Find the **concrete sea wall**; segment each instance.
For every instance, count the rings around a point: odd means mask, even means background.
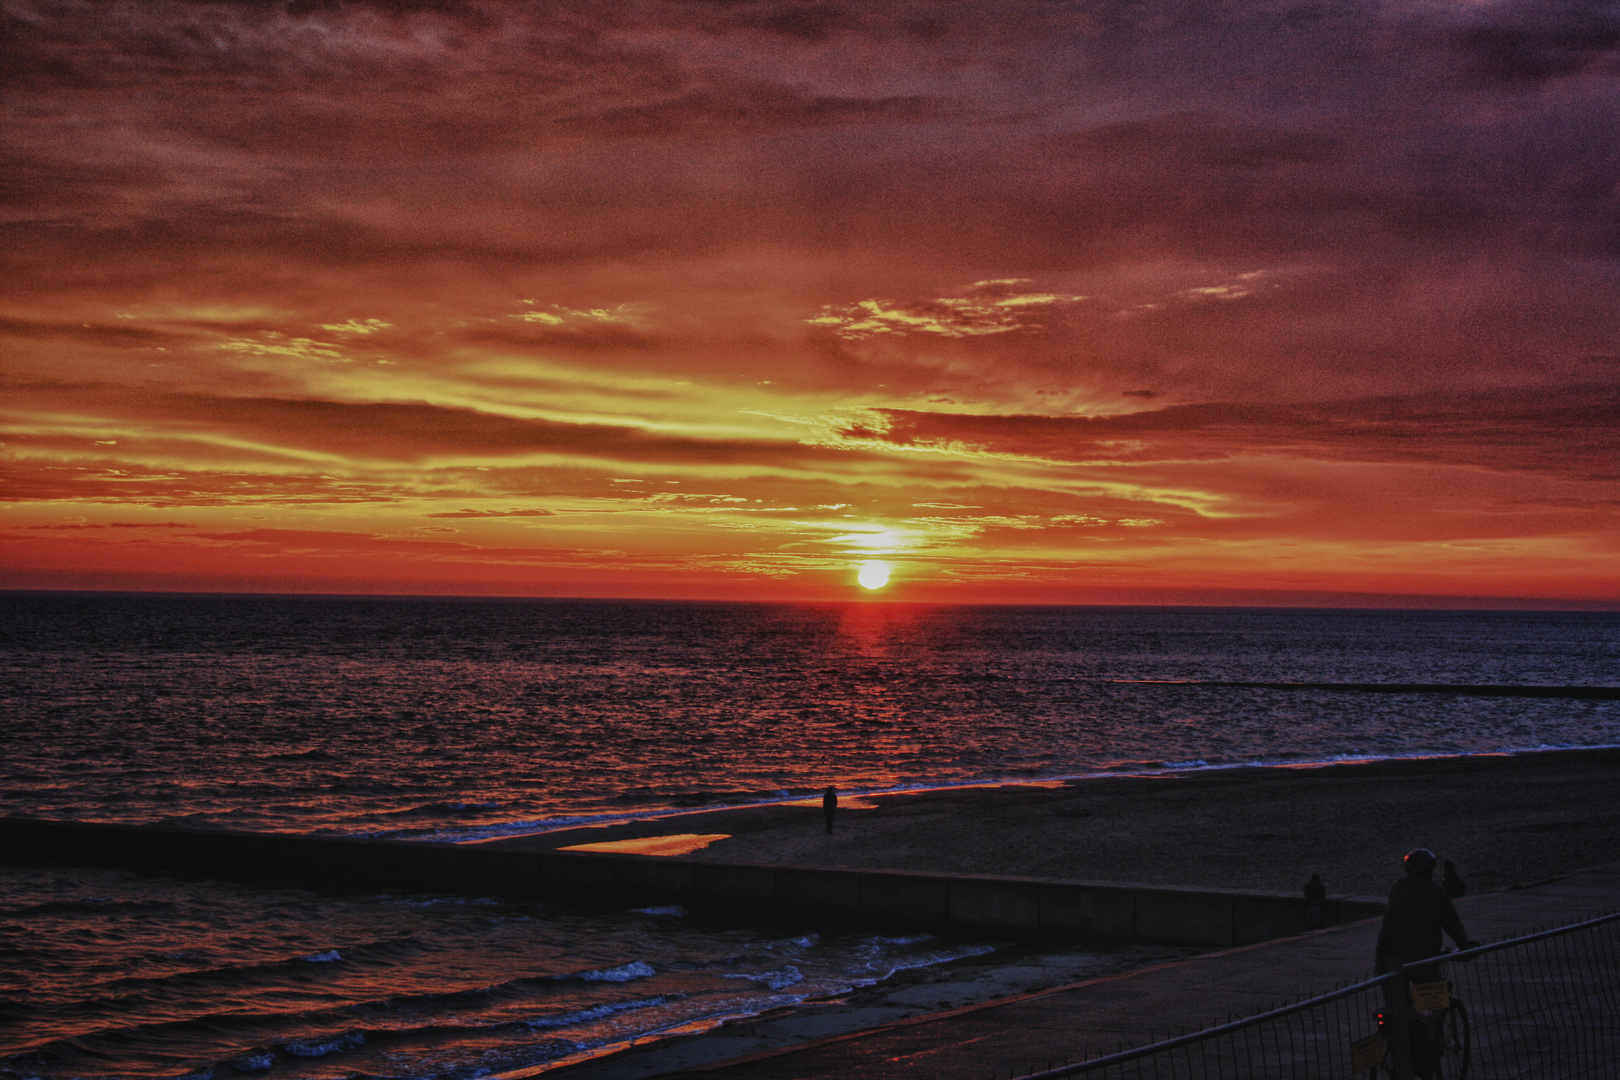
[[[594,852],[521,852],[463,845],[3,818],[0,822],[0,862],[106,866],[353,890],[411,890],[514,897],[613,908],[679,903],[700,916],[750,921],[789,916],[824,923],[1082,943],[1139,943],[1232,947],[1296,934],[1305,929],[1301,900],[1294,894],[1182,888],[1125,883],[730,863]],[[1322,925],[1354,921],[1381,913],[1381,902],[1357,898],[1329,898]]]

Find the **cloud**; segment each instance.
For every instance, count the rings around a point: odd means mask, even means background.
[[[1620,12],[1605,4],[1560,0],[1551,3],[1490,5],[1473,18],[1460,19],[1437,34],[1454,51],[1464,72],[1487,81],[1514,87],[1535,87],[1553,80],[1620,72]]]
[[[278,332],[266,331],[257,339],[239,339],[226,342],[217,346],[221,351],[245,355],[277,357],[295,360],[334,363],[348,363],[351,359],[339,346],[302,337],[286,339]]]
[[[25,527],[34,530],[84,530],[107,529],[187,529],[196,528],[196,524],[179,522],[123,522],[91,523],[79,521],[66,523],[30,525]]]
[[[775,3],[408,6],[149,3],[101,8],[19,0],[14,88],[27,102],[8,130],[21,217],[7,253],[13,281],[186,275],[284,287],[312,267],[343,267],[364,278],[406,277],[433,304],[468,282],[455,266],[495,266],[528,297],[570,277],[546,271],[663,260],[664,280],[685,282],[701,256],[735,267],[731,252],[784,292],[835,263],[861,279],[812,301],[808,313],[851,337],[997,337],[1044,320],[1009,303],[947,292],[948,282],[1035,276],[1054,297],[1119,293],[1115,272],[1145,265],[1199,267],[1218,277],[1289,261],[1342,277],[1314,296],[1326,339],[1355,344],[1368,324],[1358,306],[1368,267],[1388,273],[1381,309],[1391,321],[1420,328],[1434,311],[1398,309],[1402,291],[1426,296],[1434,256],[1604,256],[1616,239],[1612,152],[1620,130],[1605,97],[1612,17],[1579,3],[1348,7],[1279,25],[1271,4],[1226,4],[1217,16],[1170,0],[1093,12],[1011,1],[974,11],[928,2],[893,9]],[[1557,100],[1526,99],[1522,79],[1464,75],[1503,65],[1567,83]],[[1528,301],[1514,314],[1519,336],[1560,325],[1560,313]],[[1571,266],[1526,266],[1550,297],[1569,293]],[[1277,309],[1242,329],[1261,346],[1293,322]],[[1336,359],[1278,345],[1298,365],[1333,371]],[[1518,291],[1485,263],[1470,270],[1509,299]],[[1236,290],[1231,281],[1195,281],[1181,288]],[[182,87],[187,110],[163,106]],[[575,313],[598,307],[560,298]]]
[[[846,437],[950,454],[982,452],[1069,463],[1192,462],[1266,455],[1338,462],[1396,462],[1461,465],[1491,470],[1539,473],[1606,481],[1620,476],[1609,463],[1620,459],[1620,389],[1586,385],[1555,391],[1505,391],[1458,395],[1432,395],[1299,405],[1220,403],[1175,406],[1114,416],[1078,417],[969,415],[876,409],[877,421],[845,428]]]
[[[411,554],[462,554],[478,550],[476,545],[455,541],[389,537],[384,535],[334,530],[256,528],[221,532],[202,532],[194,535],[200,541],[266,551],[313,553],[328,556],[361,552],[393,552]]]
[[[391,328],[394,324],[375,318],[366,319],[350,319],[342,323],[334,324],[322,324],[321,329],[337,333],[356,335],[369,335],[376,332]]]
[[[932,334],[948,337],[963,337],[1006,333],[1039,325],[1032,321],[1040,309],[1065,306],[1083,301],[1087,297],[1030,290],[1034,283],[1024,278],[981,281],[958,294],[934,299],[905,301],[865,300],[847,305],[825,305],[821,314],[806,320],[809,325],[829,328],[841,337],[860,340],[880,334]]]
[[[171,436],[204,440],[224,439],[297,454],[318,454],[364,461],[416,463],[437,459],[508,458],[539,454],[666,465],[739,465],[761,468],[806,468],[849,458],[849,452],[787,441],[666,435],[627,425],[561,422],[421,403],[234,397],[164,392],[131,393],[104,386],[12,385],[12,405],[61,409],[80,416],[135,421]]]
[[[552,303],[549,310],[532,309],[508,315],[509,318],[550,327],[602,324],[633,324],[639,321],[637,312],[622,303],[611,308],[594,308],[586,310],[578,310]],[[534,305],[535,300],[522,300],[523,304]]]
[[[255,506],[376,506],[399,502],[416,493],[414,486],[394,480],[339,478],[316,473],[256,472],[189,467],[184,469],[153,468],[137,462],[58,464],[13,454],[0,464],[0,502],[17,504],[39,502],[157,508]]]
[[[552,511],[534,508],[501,511],[464,509],[453,511],[431,513],[422,516],[429,518],[525,518],[554,516]]]
[[[92,323],[0,318],[0,336],[40,340],[64,340],[105,347],[141,348],[178,345],[186,340],[183,336],[161,329],[104,323]]]

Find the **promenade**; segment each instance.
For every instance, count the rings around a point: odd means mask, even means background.
[[[1087,1049],[1138,1045],[1254,1013],[1370,977],[1377,918],[1286,939],[1232,949],[1014,998],[904,1019],[865,1030],[812,1038],[791,1046],[772,1045],[816,1030],[816,1010],[795,1016],[759,1020],[635,1048],[611,1057],[551,1071],[556,1080],[795,1080],[979,1080],[1081,1056]],[[1472,937],[1487,943],[1620,910],[1620,863],[1569,873],[1546,881],[1465,898],[1457,906]],[[823,1030],[837,1025],[834,1015],[819,1020]]]

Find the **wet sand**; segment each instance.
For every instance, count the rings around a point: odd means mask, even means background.
[[[819,804],[766,806],[683,814],[598,828],[584,828],[492,841],[495,846],[533,850],[681,833],[728,835],[680,858],[977,874],[1015,875],[1295,892],[1316,871],[1333,894],[1381,897],[1400,872],[1399,857],[1412,847],[1427,846],[1455,862],[1473,892],[1535,881],[1579,867],[1620,861],[1620,750],[1581,750],[1344,764],[1311,768],[1255,768],[1076,780],[1053,786],[977,787],[861,798],[866,808],[840,808],[834,835],[825,835]]]

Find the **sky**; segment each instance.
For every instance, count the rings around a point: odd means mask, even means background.
[[[1555,0],[1145,0],[838,3],[744,0],[392,3],[2,0],[5,84],[0,246],[0,588],[106,589],[1049,603],[1620,604],[1620,4]],[[869,593],[857,573],[881,561],[890,584]]]

